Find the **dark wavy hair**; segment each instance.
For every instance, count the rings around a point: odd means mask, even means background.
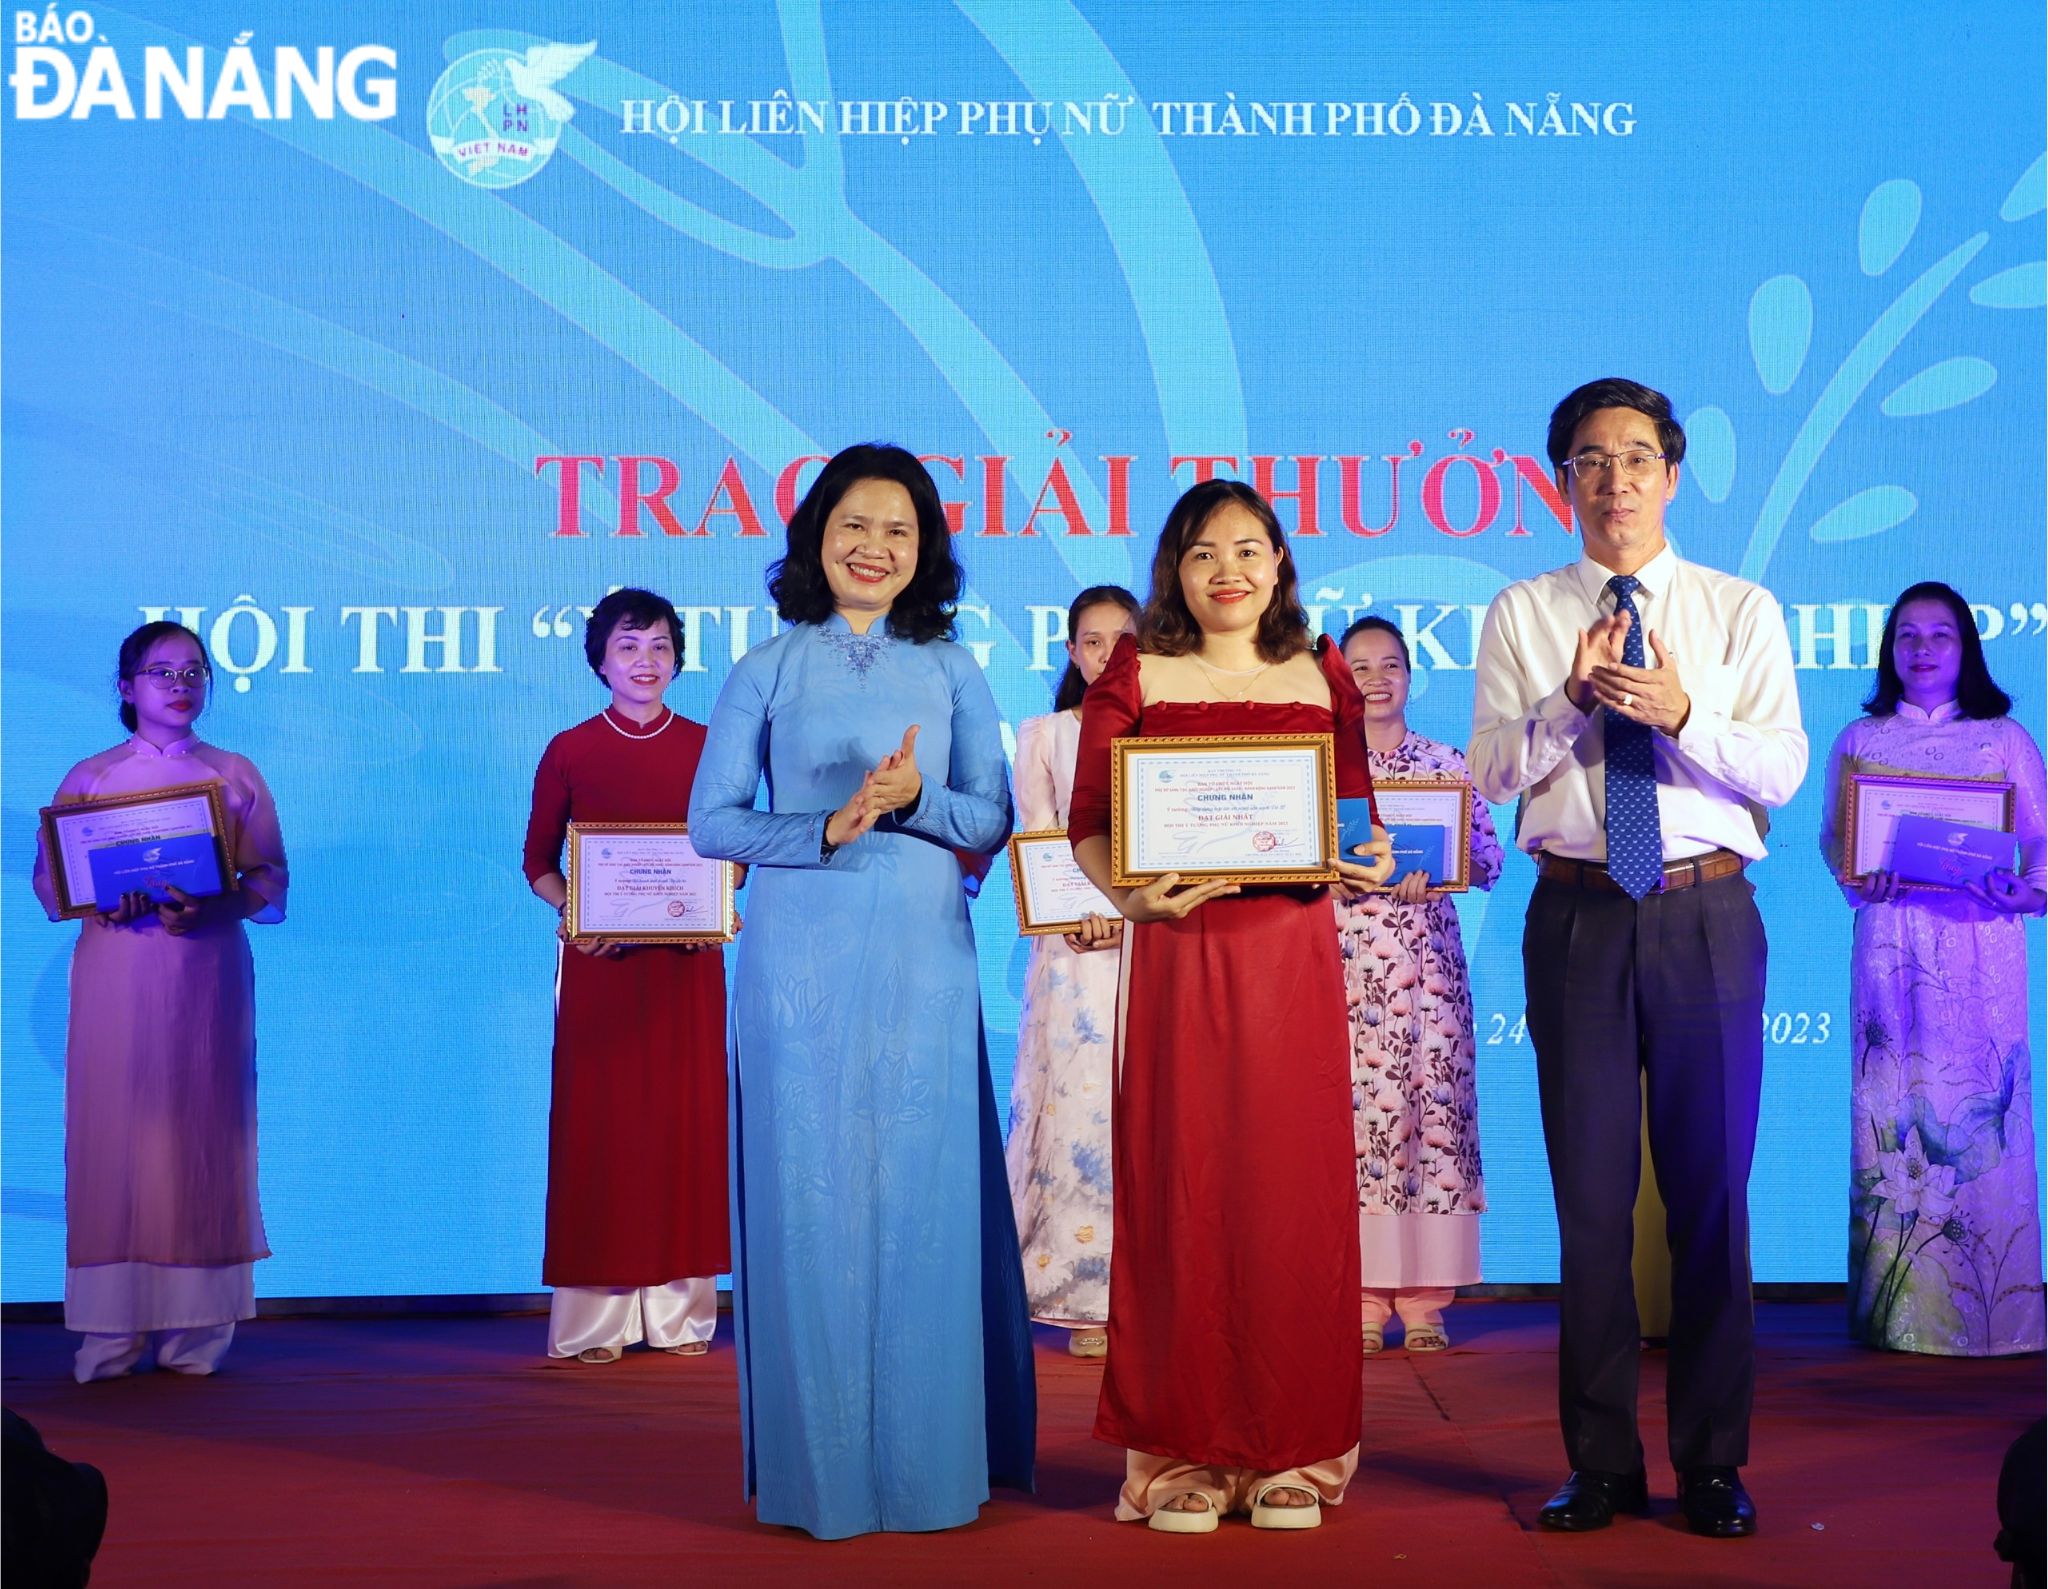
[[[1899,615],[1904,606],[1915,601],[1932,600],[1945,603],[1954,618],[1962,651],[1957,686],[1957,705],[1966,718],[1982,720],[2006,716],[2012,705],[2011,697],[1990,677],[1979,632],[1967,602],[1955,589],[1939,581],[1916,582],[1897,597],[1888,614],[1876,661],[1876,683],[1862,710],[1877,717],[1894,713],[1903,694],[1903,682],[1897,670],[1894,652]]]
[[[1592,413],[1606,408],[1630,408],[1654,421],[1667,470],[1678,467],[1685,454],[1686,438],[1681,425],[1675,420],[1670,399],[1655,389],[1625,378],[1609,377],[1582,384],[1558,403],[1550,419],[1547,435],[1547,453],[1554,467],[1561,468],[1569,454],[1572,439],[1579,425]]]
[[[829,460],[787,523],[786,554],[768,567],[767,589],[781,619],[790,623],[822,623],[835,612],[822,560],[822,536],[833,509],[850,488],[864,480],[887,480],[903,486],[911,498],[918,525],[917,563],[911,579],[886,616],[887,631],[894,637],[918,643],[955,636],[955,609],[964,580],[935,483],[916,457],[898,446],[875,443],[850,446]]]
[[[618,628],[641,631],[665,624],[670,633],[678,672],[684,660],[684,635],[677,611],[666,598],[644,588],[626,587],[608,593],[593,608],[585,626],[584,649],[591,671],[603,682],[601,667],[610,639]]]
[[[1281,526],[1268,502],[1250,486],[1237,480],[1218,478],[1192,486],[1169,510],[1152,561],[1150,594],[1138,620],[1140,649],[1153,654],[1179,656],[1198,650],[1202,634],[1187,605],[1181,586],[1180,563],[1186,546],[1216,512],[1232,502],[1242,506],[1260,520],[1279,563],[1279,577],[1256,633],[1256,650],[1263,661],[1279,664],[1311,647],[1307,615],[1299,600],[1297,572]]]
[[[117,660],[117,696],[119,683],[130,683],[136,678],[150,651],[161,640],[180,635],[192,641],[199,652],[210,694],[213,678],[213,670],[209,653],[199,635],[187,626],[174,621],[159,620],[146,623],[131,631],[120,644]],[[123,727],[133,734],[138,727],[138,719],[133,705],[122,699],[117,710]]]
[[[1067,611],[1067,641],[1070,646],[1076,641],[1079,618],[1089,607],[1105,604],[1114,604],[1133,617],[1140,611],[1140,603],[1132,593],[1121,586],[1107,584],[1088,587],[1076,596]],[[1077,708],[1085,696],[1088,686],[1080,670],[1070,659],[1055,691],[1054,708],[1056,712]]]
[[[1391,621],[1378,615],[1367,615],[1354,620],[1343,632],[1337,643],[1340,654],[1347,648],[1351,640],[1363,632],[1383,632],[1391,636],[1397,643],[1405,668],[1412,674],[1412,660],[1407,642],[1399,627]]]

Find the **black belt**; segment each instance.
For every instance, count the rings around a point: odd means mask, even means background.
[[[1661,881],[1651,892],[1669,892],[1739,874],[1747,864],[1745,858],[1727,849],[1717,849],[1700,856],[1663,864]],[[1577,860],[1543,852],[1539,855],[1539,875],[1542,879],[1603,892],[1626,893],[1603,864]]]

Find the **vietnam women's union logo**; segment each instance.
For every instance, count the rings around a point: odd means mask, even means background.
[[[554,86],[596,50],[595,40],[581,45],[541,44],[522,52],[495,47],[460,56],[438,79],[429,95],[427,121],[431,145],[447,168],[470,183],[490,189],[506,189],[533,177],[550,159],[575,108]]]

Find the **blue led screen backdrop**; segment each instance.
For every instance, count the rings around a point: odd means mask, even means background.
[[[1825,748],[1864,694],[1884,602],[1913,579],[1948,578],[1975,602],[1993,669],[2043,733],[2043,19],[2039,6],[1911,6],[926,3],[514,6],[370,3],[9,10],[4,19],[4,867],[4,1296],[54,1299],[62,1287],[62,1087],[69,928],[46,924],[27,888],[37,810],[73,761],[114,742],[114,644],[147,614],[192,620],[222,669],[203,733],[256,759],[278,796],[293,868],[289,923],[256,930],[266,1295],[518,1292],[538,1287],[554,943],[518,869],[530,775],[546,738],[602,704],[579,648],[583,611],[611,585],[652,584],[686,611],[690,657],[671,703],[702,720],[735,655],[772,631],[762,574],[815,460],[856,439],[895,439],[925,455],[954,514],[971,586],[960,620],[1009,725],[1049,707],[1065,603],[1085,583],[1135,583],[1175,493],[1214,470],[1273,492],[1322,625],[1383,611],[1411,635],[1416,728],[1464,743],[1478,618],[1502,584],[1573,559],[1578,544],[1541,454],[1549,406],[1584,378],[1629,373],[1671,392],[1692,439],[1671,528],[1683,554],[1766,583],[1787,610],[1814,765],[1754,874],[1772,938],[1766,1095],[1753,1195],[1759,1279],[1837,1281],[1844,1269],[1850,919],[1814,848]],[[1553,1279],[1555,1235],[1521,1001],[1519,935],[1534,868],[1513,856],[1497,890],[1459,901],[1477,996],[1489,1279]],[[1005,1099],[1025,960],[1000,863],[976,907],[990,1052]]]

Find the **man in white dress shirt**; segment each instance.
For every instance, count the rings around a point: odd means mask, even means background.
[[[1664,395],[1630,380],[1602,379],[1571,392],[1552,413],[1547,449],[1580,526],[1585,554],[1575,564],[1509,587],[1490,606],[1478,651],[1470,767],[1476,789],[1491,801],[1519,800],[1518,843],[1540,866],[1524,930],[1525,993],[1560,1233],[1560,1415],[1572,1476],[1538,1515],[1543,1527],[1577,1532],[1607,1526],[1616,1511],[1647,1511],[1646,1472],[1636,1421],[1638,1326],[1631,1280],[1632,1214],[1639,1174],[1640,1076],[1647,1078],[1649,1131],[1674,1259],[1668,1381],[1669,1447],[1682,1508],[1693,1531],[1722,1538],[1755,1532],[1755,1510],[1741,1482],[1755,1377],[1746,1198],[1760,1095],[1766,943],[1745,867],[1764,856],[1765,811],[1794,795],[1808,763],[1788,640],[1778,603],[1760,587],[1680,559],[1665,540],[1664,514],[1678,487],[1685,438]]]

